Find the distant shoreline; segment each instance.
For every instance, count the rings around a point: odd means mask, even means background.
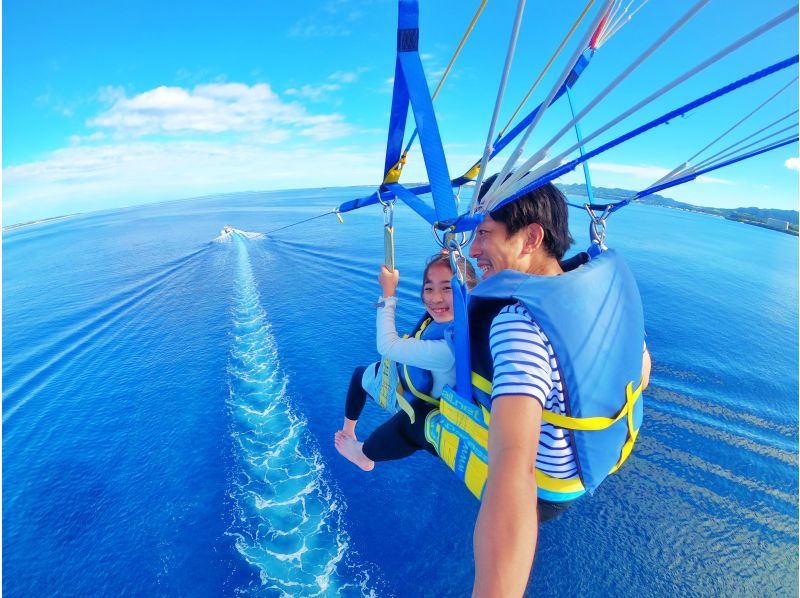
[[[735,222],[739,222],[798,237],[798,224],[800,220],[800,213],[796,210],[785,210],[769,208],[745,207],[730,209],[699,206],[678,201],[654,194],[635,200],[640,204],[708,215],[726,219]],[[635,192],[623,189],[611,189],[600,187],[593,187],[593,194],[596,199],[609,200],[615,202],[635,197]],[[567,184],[558,186],[564,193],[576,195],[587,196],[585,184]],[[767,225],[768,218],[788,223],[788,228],[784,229]]]
[[[72,213],[69,214],[51,217],[20,223],[5,226],[2,228],[3,232],[15,229],[47,222],[69,218],[83,214],[81,213]]]
[[[743,207],[734,209],[714,208],[689,204],[654,194],[635,201],[639,204],[698,213],[752,225],[798,237],[798,228],[799,214],[797,210],[786,210],[770,208]],[[635,191],[616,188],[593,187],[594,198],[614,202],[634,197]],[[84,212],[79,212],[45,218],[9,225],[2,228],[4,232],[20,228],[73,217],[85,214]],[[586,186],[582,184],[556,184],[566,194],[587,197]],[[789,229],[781,229],[766,225],[766,217],[789,222]],[[216,195],[235,195],[241,193],[267,193],[285,191],[296,191],[302,189],[289,189],[285,190],[249,191],[215,194]],[[350,185],[352,186],[309,188],[307,190],[342,189],[368,187],[363,185]],[[194,199],[194,197],[152,202],[138,205],[149,205]],[[124,206],[119,209],[131,208],[137,206]]]

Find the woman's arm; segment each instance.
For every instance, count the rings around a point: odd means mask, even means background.
[[[445,371],[451,369],[454,365],[456,359],[444,340],[429,341],[411,338],[404,339],[399,336],[396,330],[395,319],[397,299],[395,295],[396,288],[399,281],[399,270],[390,271],[382,265],[379,281],[384,295],[379,302],[376,320],[376,343],[378,351],[381,355],[397,362],[430,370]]]

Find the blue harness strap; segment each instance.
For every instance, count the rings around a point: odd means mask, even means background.
[[[419,215],[432,225],[437,221],[437,215],[433,208],[432,208],[411,191],[399,183],[391,183],[385,186],[396,195],[396,197],[405,203],[415,211]]]

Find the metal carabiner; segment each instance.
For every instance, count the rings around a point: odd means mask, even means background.
[[[607,248],[604,242],[606,235],[606,221],[611,212],[612,205],[605,206],[603,213],[599,216],[597,216],[589,204],[585,204],[584,207],[591,219],[589,235],[591,242],[599,247],[600,250],[606,250]]]
[[[447,249],[449,253],[451,268],[461,286],[465,285],[466,275],[466,260],[463,255],[462,251],[462,247],[455,238],[454,234],[449,240]]]
[[[466,232],[461,232],[443,231],[444,233],[441,239],[434,224],[432,227],[432,233],[438,245],[443,249],[448,249],[451,240],[454,240],[461,249],[472,241],[475,233],[473,229],[468,237]],[[460,235],[460,241],[456,241],[456,238]]]

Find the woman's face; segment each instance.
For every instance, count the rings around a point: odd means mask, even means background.
[[[453,301],[451,285],[452,274],[449,267],[442,264],[435,264],[428,269],[427,277],[423,282],[423,289],[422,298],[429,315],[438,323],[442,323],[452,321],[454,317],[453,310]]]

